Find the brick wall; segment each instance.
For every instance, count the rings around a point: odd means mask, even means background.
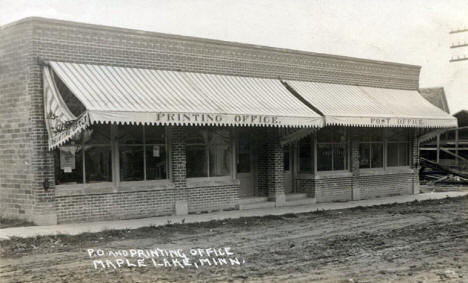
[[[315,179],[315,195],[317,202],[326,202],[343,201],[347,201],[352,200],[352,177],[344,177],[342,178],[335,178]]]
[[[188,209],[190,213],[197,212],[208,212],[217,210],[232,209],[236,208],[238,204],[239,196],[239,184],[231,184],[233,185],[210,186],[197,187],[193,187],[187,188],[188,196]]]
[[[164,188],[160,190],[155,190],[101,194],[90,194],[82,195],[60,196],[56,197],[57,215],[57,219],[58,223],[80,222],[125,219],[149,217],[155,216],[170,215],[174,213],[174,201],[175,189]]]
[[[404,174],[391,174],[381,175],[361,176],[359,177],[360,195],[361,199],[366,199],[378,197],[391,196],[397,195],[412,194],[412,188],[413,178],[414,174],[406,173]]]
[[[260,47],[252,45],[163,34],[92,25],[42,19],[32,19],[34,26],[34,40],[40,51],[38,55],[50,60],[59,60],[95,64],[104,64],[134,67],[176,70],[259,77],[276,78],[280,77],[284,79],[364,85],[368,86],[411,89],[418,89],[419,67],[408,65],[382,62],[338,56],[266,47]]]
[[[28,93],[29,68],[31,64],[31,41],[27,39],[32,37],[32,30],[30,26],[21,25],[5,29],[0,28],[0,148],[0,217],[13,217],[30,220],[33,215],[34,195],[32,190],[34,177],[32,154],[32,144],[33,124],[31,120],[30,106],[32,102],[32,98]]]
[[[314,179],[296,179],[296,191],[299,193],[307,193],[308,197],[316,198],[315,197],[315,183]]]

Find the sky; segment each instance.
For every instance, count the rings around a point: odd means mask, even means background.
[[[434,87],[443,86],[446,92],[451,113],[468,108],[468,60],[459,62],[449,63],[450,58],[457,56],[468,56],[468,47],[460,48],[448,48],[454,43],[468,42],[468,33],[448,34],[452,30],[468,28],[468,0],[391,0],[195,0],[23,0],[0,0],[0,26],[28,16],[37,16],[97,24],[239,42],[379,60],[421,65],[420,87]]]

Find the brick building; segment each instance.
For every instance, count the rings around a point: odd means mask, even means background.
[[[420,130],[455,127],[457,121],[422,98],[418,92],[420,66],[377,61],[244,44],[38,18],[27,18],[0,28],[0,216],[21,218],[44,224],[131,218],[266,206],[276,206],[361,199],[418,192],[417,163],[417,139]]]

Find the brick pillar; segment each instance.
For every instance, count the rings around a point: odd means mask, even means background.
[[[280,144],[279,139],[279,133],[278,128],[268,129],[265,151],[266,156],[265,160],[266,164],[268,193],[268,198],[275,201],[277,206],[281,206],[285,201],[284,185],[283,158],[283,150]]]
[[[174,197],[175,201],[175,211],[176,215],[184,215],[188,214],[188,198],[186,184],[186,155],[184,137],[184,127],[170,127],[169,129],[171,146],[170,162],[171,166],[171,180],[175,187],[175,193]]]
[[[414,171],[412,183],[412,194],[418,194],[420,193],[419,172],[419,147],[418,134],[418,130],[414,129],[410,139],[411,151],[411,167]]]
[[[56,202],[55,193],[54,159],[53,152],[48,150],[48,134],[45,125],[43,91],[41,67],[37,63],[35,59],[31,59],[29,69],[28,93],[31,98],[31,107],[30,111],[32,128],[30,136],[31,146],[31,171],[33,175],[32,186],[31,185],[33,199],[31,216],[30,219],[35,223],[39,225],[52,225],[57,224]]]
[[[351,143],[350,147],[350,167],[352,174],[352,200],[360,200],[361,198],[360,194],[359,175],[359,143],[360,139],[359,132],[359,128],[350,128],[350,139]]]

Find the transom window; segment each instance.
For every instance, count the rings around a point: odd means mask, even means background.
[[[186,142],[186,170],[188,178],[199,177],[208,177],[227,176],[231,175],[232,159],[233,152],[232,150],[230,130],[223,128],[208,128],[192,127],[187,130],[185,142]]]

